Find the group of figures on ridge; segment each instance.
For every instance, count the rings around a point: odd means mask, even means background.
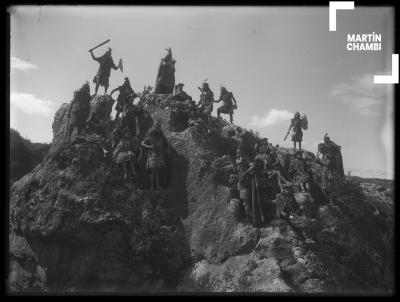
[[[214,94],[205,80],[202,84],[200,98],[197,103],[184,91],[182,83],[175,85],[175,61],[172,57],[171,49],[168,47],[166,56],[161,60],[157,75],[155,91],[149,85],[140,93],[135,93],[127,76],[122,85],[112,90],[108,98],[112,100],[111,105],[105,101],[95,102],[95,109],[91,108],[90,102],[97,94],[99,86],[103,86],[107,92],[111,69],[122,69],[121,62],[117,68],[112,59],[110,48],[101,58],[96,58],[90,50],[93,59],[99,62],[100,66],[94,80],[96,84],[95,93],[92,97],[88,81],[75,93],[68,112],[68,121],[65,135],[69,142],[75,127],[79,138],[84,136],[86,140],[99,143],[105,154],[111,158],[113,163],[121,168],[125,182],[131,179],[133,183],[142,176],[137,170],[138,162],[145,162],[145,166],[150,175],[150,190],[166,191],[160,184],[160,171],[167,167],[170,147],[158,120],[145,131],[146,108],[154,97],[159,100],[158,105],[162,108],[172,108],[178,112],[185,112],[189,117],[189,125],[206,125],[212,122],[213,103],[224,102],[217,112],[219,120],[221,114],[229,114],[231,123],[233,122],[233,112],[237,107],[236,99],[225,87],[221,87],[221,93],[218,100],[214,100]],[[255,227],[268,220],[268,214],[286,220],[292,213],[301,209],[302,205],[298,205],[294,197],[295,192],[311,193],[313,184],[313,173],[308,159],[312,154],[301,150],[303,131],[308,129],[307,117],[296,112],[291,122],[286,139],[291,129],[295,152],[289,164],[286,162],[278,148],[269,143],[267,139],[250,136],[248,130],[238,134],[238,147],[234,156],[224,156],[214,161],[214,166],[229,171],[229,184],[242,209],[243,218],[247,217]],[[330,187],[335,176],[344,176],[340,147],[334,143],[325,135],[323,143],[318,146],[317,162],[323,167],[322,180],[322,190],[328,200],[333,203],[335,198]],[[119,93],[115,105],[116,115],[113,121],[109,119],[113,102],[112,96],[115,92]],[[299,143],[299,150],[296,150],[296,143]],[[135,98],[139,98],[139,102],[135,104]]]
[[[237,103],[232,92],[228,91],[225,86],[221,86],[220,95],[218,100],[214,100],[214,92],[210,88],[208,83],[204,81],[201,87],[197,87],[201,91],[200,98],[197,104],[194,102],[192,97],[186,93],[183,89],[184,84],[180,83],[176,85],[174,93],[165,100],[164,106],[173,107],[179,110],[184,111],[189,113],[189,119],[202,118],[206,122],[211,123],[211,114],[213,110],[213,104],[222,102],[222,106],[217,109],[217,113],[218,119],[221,119],[221,114],[228,114],[230,118],[230,122],[233,123],[233,111],[237,109]]]
[[[150,171],[150,189],[165,190],[160,186],[159,177],[159,170],[166,167],[167,155],[169,149],[167,142],[157,118],[157,122],[147,131],[146,135],[142,136],[143,122],[147,113],[144,109],[149,103],[152,98],[149,96],[164,96],[161,108],[170,107],[181,112],[187,112],[190,126],[211,123],[211,113],[213,109],[213,103],[223,102],[223,106],[218,109],[218,119],[221,113],[227,113],[233,122],[233,110],[237,108],[236,101],[232,93],[228,91],[225,87],[221,87],[221,94],[219,100],[214,100],[214,94],[206,82],[202,83],[200,99],[197,105],[193,100],[183,89],[184,84],[180,83],[175,85],[175,61],[172,57],[171,48],[166,49],[168,53],[161,60],[157,75],[154,93],[151,86],[145,87],[142,93],[137,93],[133,90],[129,78],[125,77],[123,84],[112,90],[109,96],[112,106],[105,98],[96,99],[95,108],[91,108],[91,102],[97,94],[100,86],[104,87],[105,95],[107,95],[111,70],[122,69],[121,59],[117,67],[111,55],[112,51],[110,47],[103,56],[99,57],[94,56],[93,49],[89,50],[93,59],[99,63],[99,69],[93,80],[95,84],[95,93],[91,96],[89,82],[85,83],[79,90],[75,91],[68,113],[68,119],[65,136],[69,142],[72,134],[76,128],[78,137],[83,137],[92,142],[98,142],[102,147],[105,153],[110,156],[116,165],[122,167],[125,181],[137,179],[139,175],[135,166],[138,160],[143,158],[146,153],[146,169]],[[115,109],[116,113],[114,121],[110,123],[109,118],[114,101],[112,95],[118,91]],[[107,144],[107,139],[111,135],[111,144]],[[139,98],[139,102],[135,104],[135,98]]]
[[[234,156],[223,155],[214,162],[214,168],[223,169],[229,176],[229,184],[233,192],[232,196],[239,201],[239,216],[246,217],[254,226],[258,226],[263,222],[273,218],[288,218],[291,212],[296,211],[301,208],[295,200],[293,194],[296,192],[313,194],[314,185],[313,170],[311,166],[311,160],[315,157],[311,152],[296,150],[293,155],[283,156],[278,147],[269,143],[267,138],[257,138],[255,142],[250,137],[246,130],[238,134],[239,144]],[[335,201],[335,197],[331,193],[332,182],[335,177],[343,177],[344,175],[340,151],[340,147],[331,141],[326,135],[320,147],[322,158],[317,157],[316,162],[322,166],[322,192],[332,205]],[[289,157],[291,162],[286,162]]]
[[[115,165],[122,168],[125,183],[130,179],[134,183],[140,176],[136,168],[140,160],[145,160],[145,167],[150,173],[150,184],[151,190],[165,190],[160,186],[159,177],[159,171],[166,166],[166,159],[169,148],[165,137],[162,131],[161,126],[158,120],[148,129],[145,135],[142,134],[143,128],[140,121],[145,121],[146,117],[145,112],[140,106],[134,104],[134,99],[139,96],[132,89],[128,78],[125,78],[125,82],[110,93],[111,106],[107,98],[99,99],[91,111],[90,100],[91,100],[89,83],[86,82],[79,90],[74,92],[74,96],[68,114],[68,120],[65,134],[67,141],[70,141],[72,132],[77,128],[77,143],[81,139],[98,144],[103,150],[105,156],[110,158]],[[114,121],[109,120],[110,110],[114,101],[111,97],[117,90],[119,93],[115,107],[116,115]]]

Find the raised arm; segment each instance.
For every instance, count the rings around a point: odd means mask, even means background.
[[[111,62],[111,67],[115,70],[117,70],[119,67],[115,65],[115,64],[112,58],[110,56]]]
[[[218,100],[213,100],[213,102],[217,103],[221,102],[222,98],[222,94],[221,94]]]
[[[112,94],[118,90],[119,90],[119,87],[118,87],[114,89],[113,89],[110,94],[111,97],[112,95]]]
[[[98,61],[99,61],[99,58],[94,56],[93,51],[94,50],[90,50],[90,53],[93,59],[93,60]]]

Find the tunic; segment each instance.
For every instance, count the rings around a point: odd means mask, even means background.
[[[233,101],[232,103],[233,94],[230,92],[226,92],[222,94],[221,94],[220,98],[223,102],[223,105],[220,107],[218,109],[220,113],[231,114],[233,114]]]
[[[301,142],[303,134],[301,124],[301,119],[292,119],[292,141],[295,142]]]
[[[210,90],[205,90],[201,93],[200,98],[200,107],[202,110],[203,114],[207,116],[211,114],[213,110],[213,106],[214,96],[212,91]]]
[[[79,91],[75,91],[73,101],[71,105],[72,106],[71,113],[71,117],[70,124],[79,127],[83,127],[90,113],[90,95],[78,90]]]
[[[108,86],[109,84],[109,80],[111,69],[112,68],[118,69],[117,68],[114,63],[112,57],[109,55],[105,54],[105,55],[95,59],[100,65],[97,73],[93,80],[94,83],[98,83],[101,86]]]

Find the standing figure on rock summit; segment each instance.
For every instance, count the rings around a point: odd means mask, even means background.
[[[299,144],[299,150],[301,150],[301,143],[303,135],[302,129],[307,130],[308,128],[308,121],[306,116],[301,117],[299,112],[296,112],[293,119],[291,119],[291,123],[287,133],[284,139],[285,141],[289,134],[291,129],[293,129],[292,136],[292,140],[294,144],[294,150],[296,150],[296,142],[300,143]]]
[[[103,86],[105,89],[105,93],[107,93],[107,90],[109,86],[109,80],[111,69],[117,70],[121,65],[117,66],[115,65],[111,55],[112,49],[109,47],[107,51],[103,56],[99,57],[95,57],[93,53],[93,49],[90,49],[89,51],[93,59],[93,60],[97,61],[100,65],[97,73],[92,82],[96,84],[95,88],[95,92],[93,96],[97,95],[98,90],[99,86]]]
[[[213,102],[218,103],[223,101],[223,105],[217,109],[217,115],[219,120],[221,113],[225,114],[229,114],[230,118],[230,122],[233,123],[233,110],[237,109],[237,104],[232,92],[228,92],[226,88],[222,86],[220,96],[218,100]]]
[[[207,83],[203,81],[202,88],[198,87],[201,92],[200,99],[197,105],[196,106],[198,107],[202,114],[204,119],[210,122],[211,122],[211,114],[213,110],[214,94]]]
[[[117,112],[117,113],[114,120],[118,120],[119,116],[123,110],[125,105],[131,100],[129,99],[133,99],[139,96],[139,95],[135,93],[130,84],[129,78],[125,77],[124,83],[120,86],[116,88],[111,91],[110,95],[111,97],[114,92],[119,91],[119,94],[117,98],[117,104],[115,108]]]
[[[161,60],[158,71],[157,76],[154,93],[159,94],[172,94],[174,90],[175,84],[175,65],[176,61],[172,57],[172,53],[171,48],[168,47],[166,56],[163,58]]]

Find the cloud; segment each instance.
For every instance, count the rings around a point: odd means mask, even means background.
[[[372,116],[380,114],[380,108],[379,107],[388,96],[388,90],[386,85],[377,85],[373,83],[373,74],[367,73],[359,77],[352,78],[349,84],[342,83],[333,88],[329,96],[335,101],[341,102],[348,106],[350,113],[357,113],[364,116]]]
[[[11,69],[22,70],[20,71],[26,72],[30,70],[38,69],[38,66],[35,65],[27,61],[22,60],[16,57],[11,57]]]
[[[54,102],[50,100],[43,100],[38,98],[32,94],[25,93],[11,92],[10,95],[10,104],[25,113],[30,114],[38,114],[44,116],[51,116],[53,112],[53,106]]]
[[[263,118],[261,118],[257,116],[253,116],[251,121],[250,126],[261,127],[268,127],[280,124],[284,122],[288,121],[292,118],[294,114],[286,110],[271,109]]]

